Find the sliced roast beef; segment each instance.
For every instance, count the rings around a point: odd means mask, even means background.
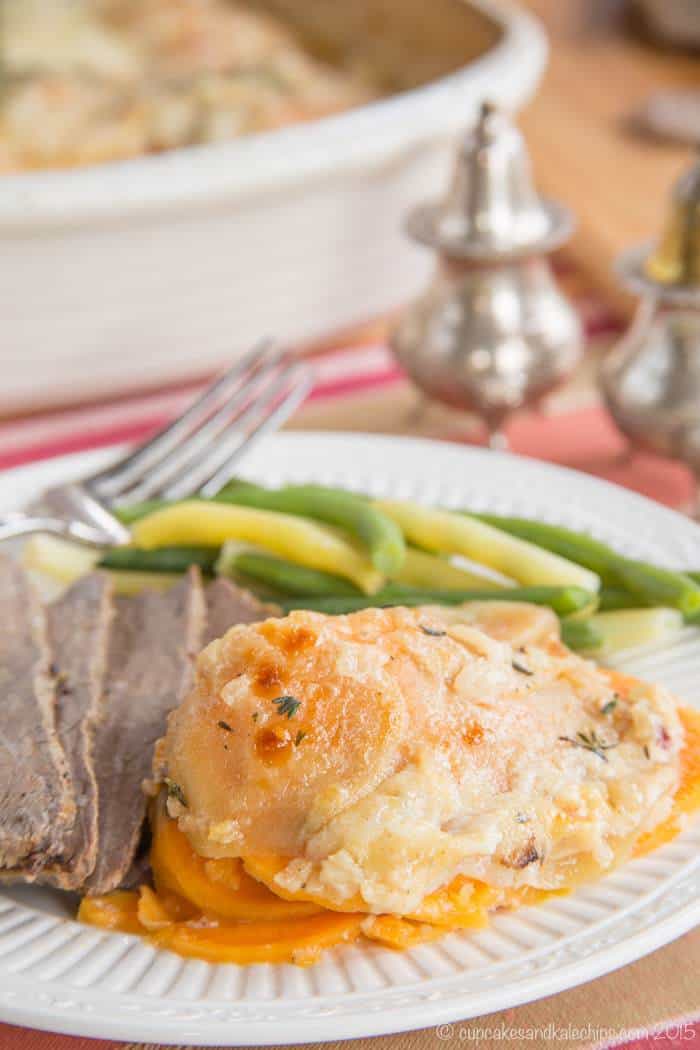
[[[205,589],[207,617],[204,645],[221,636],[233,625],[260,621],[272,616],[281,615],[281,610],[277,606],[259,601],[252,593],[237,586],[227,579],[219,577]]]
[[[52,657],[52,672],[55,692],[56,730],[67,759],[76,803],[75,819],[66,833],[59,857],[41,873],[41,880],[66,889],[78,888],[95,867],[98,841],[98,790],[92,762],[93,737],[101,712],[109,633],[113,610],[113,585],[107,574],[93,573],[82,578],[47,609],[48,639]]]
[[[202,643],[205,613],[204,599],[198,570],[192,569],[183,581],[167,592],[145,592],[133,598],[117,598],[110,639],[104,687],[104,716],[95,733],[93,757],[99,792],[98,845],[96,867],[84,887],[91,894],[104,893],[118,886],[127,875],[137,849],[146,806],[142,783],[150,775],[154,744],[165,730],[167,714],[181,699],[191,683],[193,660]]]
[[[44,864],[59,853],[66,830],[73,823],[75,804],[71,794],[68,767],[55,727],[54,693],[44,611],[27,575],[13,558],[0,556],[0,604],[2,612],[2,629],[0,633],[0,868],[3,874],[33,879]]]

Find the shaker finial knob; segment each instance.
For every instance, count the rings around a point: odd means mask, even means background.
[[[679,179],[672,191],[670,209],[664,230],[655,248],[646,260],[644,267],[645,273],[650,279],[663,285],[700,286],[700,161],[696,160],[695,164]]]
[[[454,258],[481,260],[515,258],[549,251],[568,237],[573,229],[570,212],[558,204],[541,198],[534,187],[529,156],[523,136],[504,111],[489,102],[483,102],[477,123],[464,137],[458,150],[451,182],[445,198],[418,207],[408,218],[407,231],[416,239]]]
[[[656,242],[648,242],[624,251],[617,261],[616,268],[624,283],[637,295],[656,298],[677,305],[697,305],[700,301],[700,159],[696,158],[690,167],[675,184],[671,192],[667,215],[661,235]]]

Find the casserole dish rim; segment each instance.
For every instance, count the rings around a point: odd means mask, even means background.
[[[502,0],[458,0],[497,24],[501,35],[494,45],[472,62],[427,84],[327,117],[235,139],[230,142],[187,147],[131,159],[76,168],[13,173],[0,177],[0,228],[20,232],[42,226],[73,224],[99,219],[168,212],[185,206],[243,199],[295,188],[303,189],[311,182],[334,176],[353,176],[392,166],[417,149],[456,133],[470,118],[475,96],[492,97],[503,106],[518,105],[530,96],[536,86],[546,60],[548,42],[536,17]],[[509,64],[511,73],[493,87],[492,71],[502,71]]]

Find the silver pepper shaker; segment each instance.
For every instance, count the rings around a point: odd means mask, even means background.
[[[581,356],[582,336],[579,318],[558,287],[545,256],[569,237],[572,229],[571,213],[559,204],[541,199],[533,187],[528,154],[522,135],[504,113],[484,103],[477,125],[465,138],[459,150],[451,186],[444,200],[420,206],[408,217],[407,230],[413,238],[438,252],[438,268],[426,293],[409,307],[391,337],[391,346],[400,363],[424,394],[457,408],[478,413],[486,422],[491,447],[504,447],[503,421],[514,410],[536,402],[571,372]]]
[[[696,162],[674,187],[665,228],[657,243],[634,248],[618,260],[618,270],[624,283],[640,297],[640,304],[630,327],[601,365],[601,387],[608,407],[618,427],[632,442],[686,462],[697,478],[700,474],[700,163]]]

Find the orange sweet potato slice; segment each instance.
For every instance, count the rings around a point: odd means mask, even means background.
[[[144,929],[140,925],[137,912],[139,899],[139,893],[131,891],[116,891],[105,895],[93,897],[85,897],[81,902],[78,913],[78,920],[104,929],[128,933],[142,933]]]
[[[319,909],[310,903],[287,903],[245,872],[240,861],[227,859],[218,861],[206,860],[195,854],[186,837],[179,829],[174,821],[158,811],[153,821],[153,843],[151,853],[151,864],[158,893],[170,891],[196,905],[201,911],[231,919],[254,920],[272,920],[308,916],[316,913]]]
[[[485,925],[487,910],[495,905],[499,897],[498,891],[464,876],[458,876],[447,886],[426,897],[416,912],[405,917],[416,922],[435,924],[451,928]],[[274,877],[287,866],[289,860],[272,855],[259,855],[243,859],[245,870],[254,878],[268,886],[274,893],[290,901],[310,901],[327,910],[342,912],[368,912],[368,905],[358,894],[338,904],[318,894],[311,893],[307,890],[292,892],[277,884]]]
[[[498,890],[464,876],[457,876],[451,883],[426,897],[416,911],[407,917],[415,921],[451,928],[479,928],[485,926],[488,920],[488,911],[498,903],[500,895]]]
[[[226,962],[244,964],[269,962],[274,963],[292,962],[303,966],[315,963],[323,951],[335,945],[356,939],[360,935],[361,916],[324,913],[304,918],[275,922],[231,923],[212,926],[173,924],[154,933],[151,939],[153,943],[181,955],[194,957],[212,962]]]
[[[681,831],[684,817],[700,809],[700,711],[682,707],[679,712],[685,731],[685,741],[681,756],[681,776],[679,788],[675,796],[672,810],[669,816],[654,829],[640,837],[635,846],[634,856],[642,856],[670,841]]]
[[[289,858],[280,857],[272,854],[266,854],[247,857],[243,859],[243,865],[246,872],[254,879],[268,887],[271,892],[286,901],[293,902],[306,901],[324,909],[341,913],[356,912],[367,912],[368,908],[366,903],[358,894],[339,903],[335,903],[319,894],[315,894],[304,889],[292,892],[275,882],[275,876],[285,868],[289,862]]]
[[[406,949],[435,940],[443,936],[448,932],[445,928],[424,923],[415,922],[392,915],[367,916],[362,922],[362,934],[369,939],[395,949]]]
[[[171,893],[157,894],[148,886],[144,885],[140,887],[137,914],[138,920],[146,930],[155,930],[160,929],[175,922],[186,921],[198,915],[197,909],[189,902]]]

